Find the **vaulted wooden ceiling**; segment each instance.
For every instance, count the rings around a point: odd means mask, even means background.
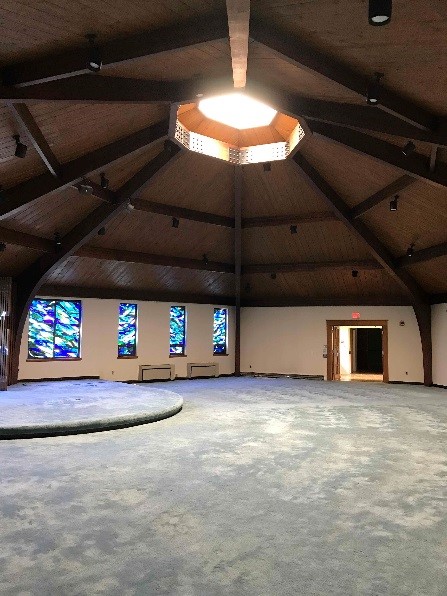
[[[230,303],[235,300],[238,255],[235,251],[235,166],[212,158],[165,146],[170,105],[234,81],[241,87],[246,75],[247,91],[266,99],[285,113],[305,119],[312,133],[295,156],[273,163],[269,172],[260,164],[242,166],[242,205],[241,288],[242,304],[408,303],[435,300],[447,292],[447,129],[446,125],[447,11],[444,0],[394,0],[392,23],[381,28],[368,25],[366,0],[269,1],[165,0],[155,2],[121,1],[84,0],[82,4],[51,0],[4,1],[0,9],[2,40],[0,47],[3,84],[0,88],[0,239],[7,247],[0,255],[0,273],[49,293]],[[104,64],[99,74],[86,70],[87,43],[84,35],[95,31]],[[375,71],[384,73],[380,107],[367,106],[364,95]],[[16,158],[13,135],[18,133],[29,148],[25,159]],[[81,195],[75,187],[86,177],[94,187],[93,195]],[[406,158],[400,149],[411,139],[416,150]],[[398,212],[390,212],[388,200],[399,194]],[[110,179],[107,191],[99,187],[101,171]],[[407,247],[414,245],[413,258],[406,257]],[[60,235],[62,248],[55,246],[54,234]],[[179,227],[172,227],[172,217],[179,219]],[[96,234],[99,227],[106,227],[105,235]],[[125,206],[130,198],[135,209]],[[38,284],[38,271],[45,274]]]

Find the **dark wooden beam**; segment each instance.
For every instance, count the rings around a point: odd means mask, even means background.
[[[302,224],[331,221],[338,221],[338,218],[333,213],[314,212],[303,215],[294,215],[276,216],[258,217],[244,218],[242,221],[242,228],[246,229],[247,228],[272,227],[294,224]]]
[[[145,211],[151,213],[159,214],[174,217],[181,219],[200,222],[234,229],[235,223],[233,218],[199,211],[160,203],[137,198],[132,199],[132,203],[136,210]]]
[[[320,270],[373,270],[382,269],[381,264],[374,260],[368,261],[365,260],[361,261],[350,260],[352,261],[336,261],[289,263],[279,263],[261,264],[247,265],[242,267],[242,274],[246,275],[264,273],[282,273],[305,272],[312,272]]]
[[[447,185],[447,164],[438,164],[436,172],[430,172],[426,157],[415,152],[405,157],[402,152],[402,147],[397,146],[366,134],[354,130],[314,121],[311,125],[311,128],[314,135],[319,135],[335,142],[343,145],[357,152],[367,155],[394,167],[401,169],[410,176],[417,178],[434,185],[445,188]]]
[[[229,33],[231,54],[234,88],[244,88],[246,83],[247,65],[249,38],[250,4],[250,0],[226,0]]]
[[[437,156],[439,147],[438,145],[434,145],[431,150],[430,158],[429,163],[429,168],[430,172],[434,172],[436,168]]]
[[[372,195],[351,209],[351,217],[356,218],[361,216],[382,202],[416,182],[416,179],[408,175],[404,175]]]
[[[173,51],[207,42],[228,37],[227,21],[224,15],[203,15],[193,17],[188,21],[172,26],[168,26],[155,30],[148,30],[129,36],[111,40],[101,43],[101,38],[97,39],[104,70],[109,66],[164,52]],[[3,71],[3,81],[5,85],[30,85],[90,73],[87,68],[88,52],[87,40],[82,46],[49,56],[7,66]]]
[[[4,227],[0,227],[0,242],[17,246],[19,246],[42,252],[51,252],[54,247],[54,243],[50,240],[33,235],[9,229]]]
[[[242,211],[243,189],[243,168],[236,166],[234,168],[234,201],[235,223],[234,250],[235,270],[235,375],[240,377],[241,371],[241,297],[242,275]]]
[[[3,192],[4,197],[0,204],[0,217],[5,215],[28,204],[42,196],[61,190],[72,185],[90,173],[145,146],[150,146],[167,139],[169,122],[163,121],[118,140],[62,165],[61,177],[57,178],[48,173],[37,176]]]
[[[356,308],[363,306],[411,306],[411,301],[405,299],[400,297],[387,298],[381,297],[374,297],[368,298],[356,296],[341,297],[312,298],[298,297],[294,298],[290,297],[283,298],[273,297],[244,298],[242,302],[242,307],[297,307],[320,306],[349,306]]]
[[[230,306],[234,304],[234,296],[195,294],[168,292],[155,292],[148,290],[140,290],[126,287],[120,288],[88,287],[56,285],[49,285],[45,284],[39,291],[39,296],[44,297],[94,298],[105,299],[129,300],[167,302],[177,303],[181,302],[186,303],[209,304]]]
[[[423,249],[414,252],[412,257],[404,256],[401,257],[396,260],[396,264],[400,267],[407,267],[419,263],[442,257],[447,255],[447,242],[446,242]]]
[[[288,62],[298,67],[311,71],[348,89],[358,96],[365,98],[371,77],[360,74],[349,66],[334,58],[320,51],[315,47],[303,41],[302,37],[275,28],[271,22],[267,22],[258,18],[252,18],[250,33],[254,40],[264,45]],[[379,109],[389,113],[417,127],[430,130],[436,126],[436,120],[432,114],[420,106],[382,86]]]
[[[21,130],[31,142],[33,146],[52,175],[56,177],[60,176],[60,164],[46,140],[39,127],[33,117],[28,107],[22,103],[15,103],[17,104],[8,103],[9,110],[19,125]]]
[[[442,304],[447,303],[447,293],[440,293],[436,294],[431,294],[430,299],[431,304]]]

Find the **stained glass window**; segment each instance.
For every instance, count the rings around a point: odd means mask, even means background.
[[[31,303],[29,314],[28,358],[39,359],[60,359],[79,358],[80,351],[81,305],[81,301],[54,300],[36,299]]]
[[[172,306],[170,310],[170,355],[185,355],[186,331],[186,309],[182,306]]]
[[[118,357],[136,356],[137,336],[137,305],[128,303],[120,303],[119,307],[118,330]]]
[[[223,308],[215,308],[214,311],[213,336],[213,354],[227,354],[227,333],[228,313],[227,309]]]

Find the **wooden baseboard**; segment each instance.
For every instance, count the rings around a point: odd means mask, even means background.
[[[18,379],[18,383],[44,382],[53,381],[58,381],[91,380],[99,380],[100,376],[72,376],[66,377],[49,378],[43,377],[45,378],[31,379]]]
[[[277,378],[286,378],[310,380],[324,380],[324,375],[301,375],[297,374],[271,373],[242,372],[241,376],[250,377],[254,377]]]

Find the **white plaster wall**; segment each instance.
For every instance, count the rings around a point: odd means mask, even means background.
[[[28,321],[25,327],[21,345],[19,372],[19,379],[28,379],[88,376],[99,376],[104,379],[115,380],[133,380],[138,378],[138,366],[144,364],[153,364],[174,363],[177,376],[187,376],[187,362],[218,362],[221,375],[234,373],[234,310],[229,306],[229,356],[214,356],[212,343],[213,311],[216,305],[186,304],[187,314],[187,334],[186,357],[169,358],[169,319],[170,303],[135,301],[138,305],[138,342],[136,359],[117,359],[117,333],[119,300],[97,299],[82,299],[82,322],[81,361],[27,361]]]
[[[432,306],[432,336],[433,358],[433,382],[440,385],[447,386],[447,303],[440,304]]]
[[[390,381],[423,382],[422,348],[416,319],[412,308],[404,306],[352,306],[350,307],[247,307],[242,309],[241,320],[241,370],[246,372],[325,375],[327,374],[327,361],[323,356],[323,346],[327,343],[326,332],[326,320],[350,320],[352,312],[360,312],[363,319],[387,320],[389,329],[389,365]],[[401,320],[405,321],[405,327],[398,326]]]

